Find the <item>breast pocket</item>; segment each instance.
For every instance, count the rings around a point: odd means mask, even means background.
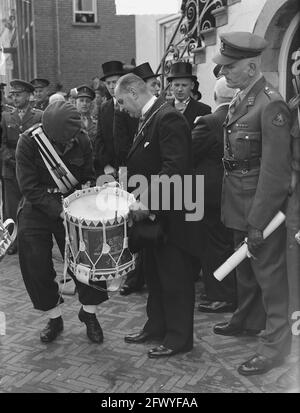
[[[235,155],[237,159],[243,159],[241,160],[257,158],[261,157],[261,132],[254,132],[238,131],[236,136],[235,151]]]

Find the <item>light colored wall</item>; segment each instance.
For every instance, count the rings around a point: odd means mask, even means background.
[[[217,28],[217,36],[222,33],[233,31],[246,31],[253,32],[257,19],[261,12],[267,0],[244,0],[229,7],[228,20],[228,25]],[[198,65],[197,74],[200,85],[200,89],[202,94],[202,101],[208,104],[214,108],[213,93],[214,84],[216,79],[213,74],[213,69],[215,65],[212,60],[213,56],[218,52],[220,44],[218,37],[216,46],[210,46],[206,48],[206,63]]]
[[[135,17],[136,39],[136,63],[137,65],[141,64],[145,62],[149,62],[154,72],[155,72],[159,64],[159,58],[158,53],[159,47],[158,40],[157,25],[157,21],[165,15],[138,15]]]

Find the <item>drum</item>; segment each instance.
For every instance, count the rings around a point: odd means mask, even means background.
[[[65,216],[66,240],[66,261],[69,268],[79,281],[98,289],[108,291],[115,291],[119,289],[125,276],[135,268],[135,254],[131,253],[128,247],[128,240],[127,233],[129,205],[135,201],[134,196],[118,187],[113,187],[107,186],[88,188],[76,191],[64,199],[63,204]]]
[[[2,260],[11,244],[13,243],[16,237],[17,233],[17,227],[12,219],[7,219],[3,224],[0,219],[0,261]],[[9,232],[9,228],[12,229],[11,233]]]

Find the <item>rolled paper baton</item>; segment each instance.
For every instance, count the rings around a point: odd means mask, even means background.
[[[234,269],[247,257],[248,251],[248,247],[246,242],[233,254],[213,273],[215,278],[219,281],[221,281]],[[285,220],[285,215],[283,212],[279,211],[267,226],[263,232],[263,238],[265,239],[277,229]]]

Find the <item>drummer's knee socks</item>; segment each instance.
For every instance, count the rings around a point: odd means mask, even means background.
[[[97,313],[96,312],[97,306],[95,305],[83,305],[83,310],[88,313],[93,314]]]
[[[62,316],[61,306],[59,305],[45,312],[51,320],[52,319],[57,318]]]

